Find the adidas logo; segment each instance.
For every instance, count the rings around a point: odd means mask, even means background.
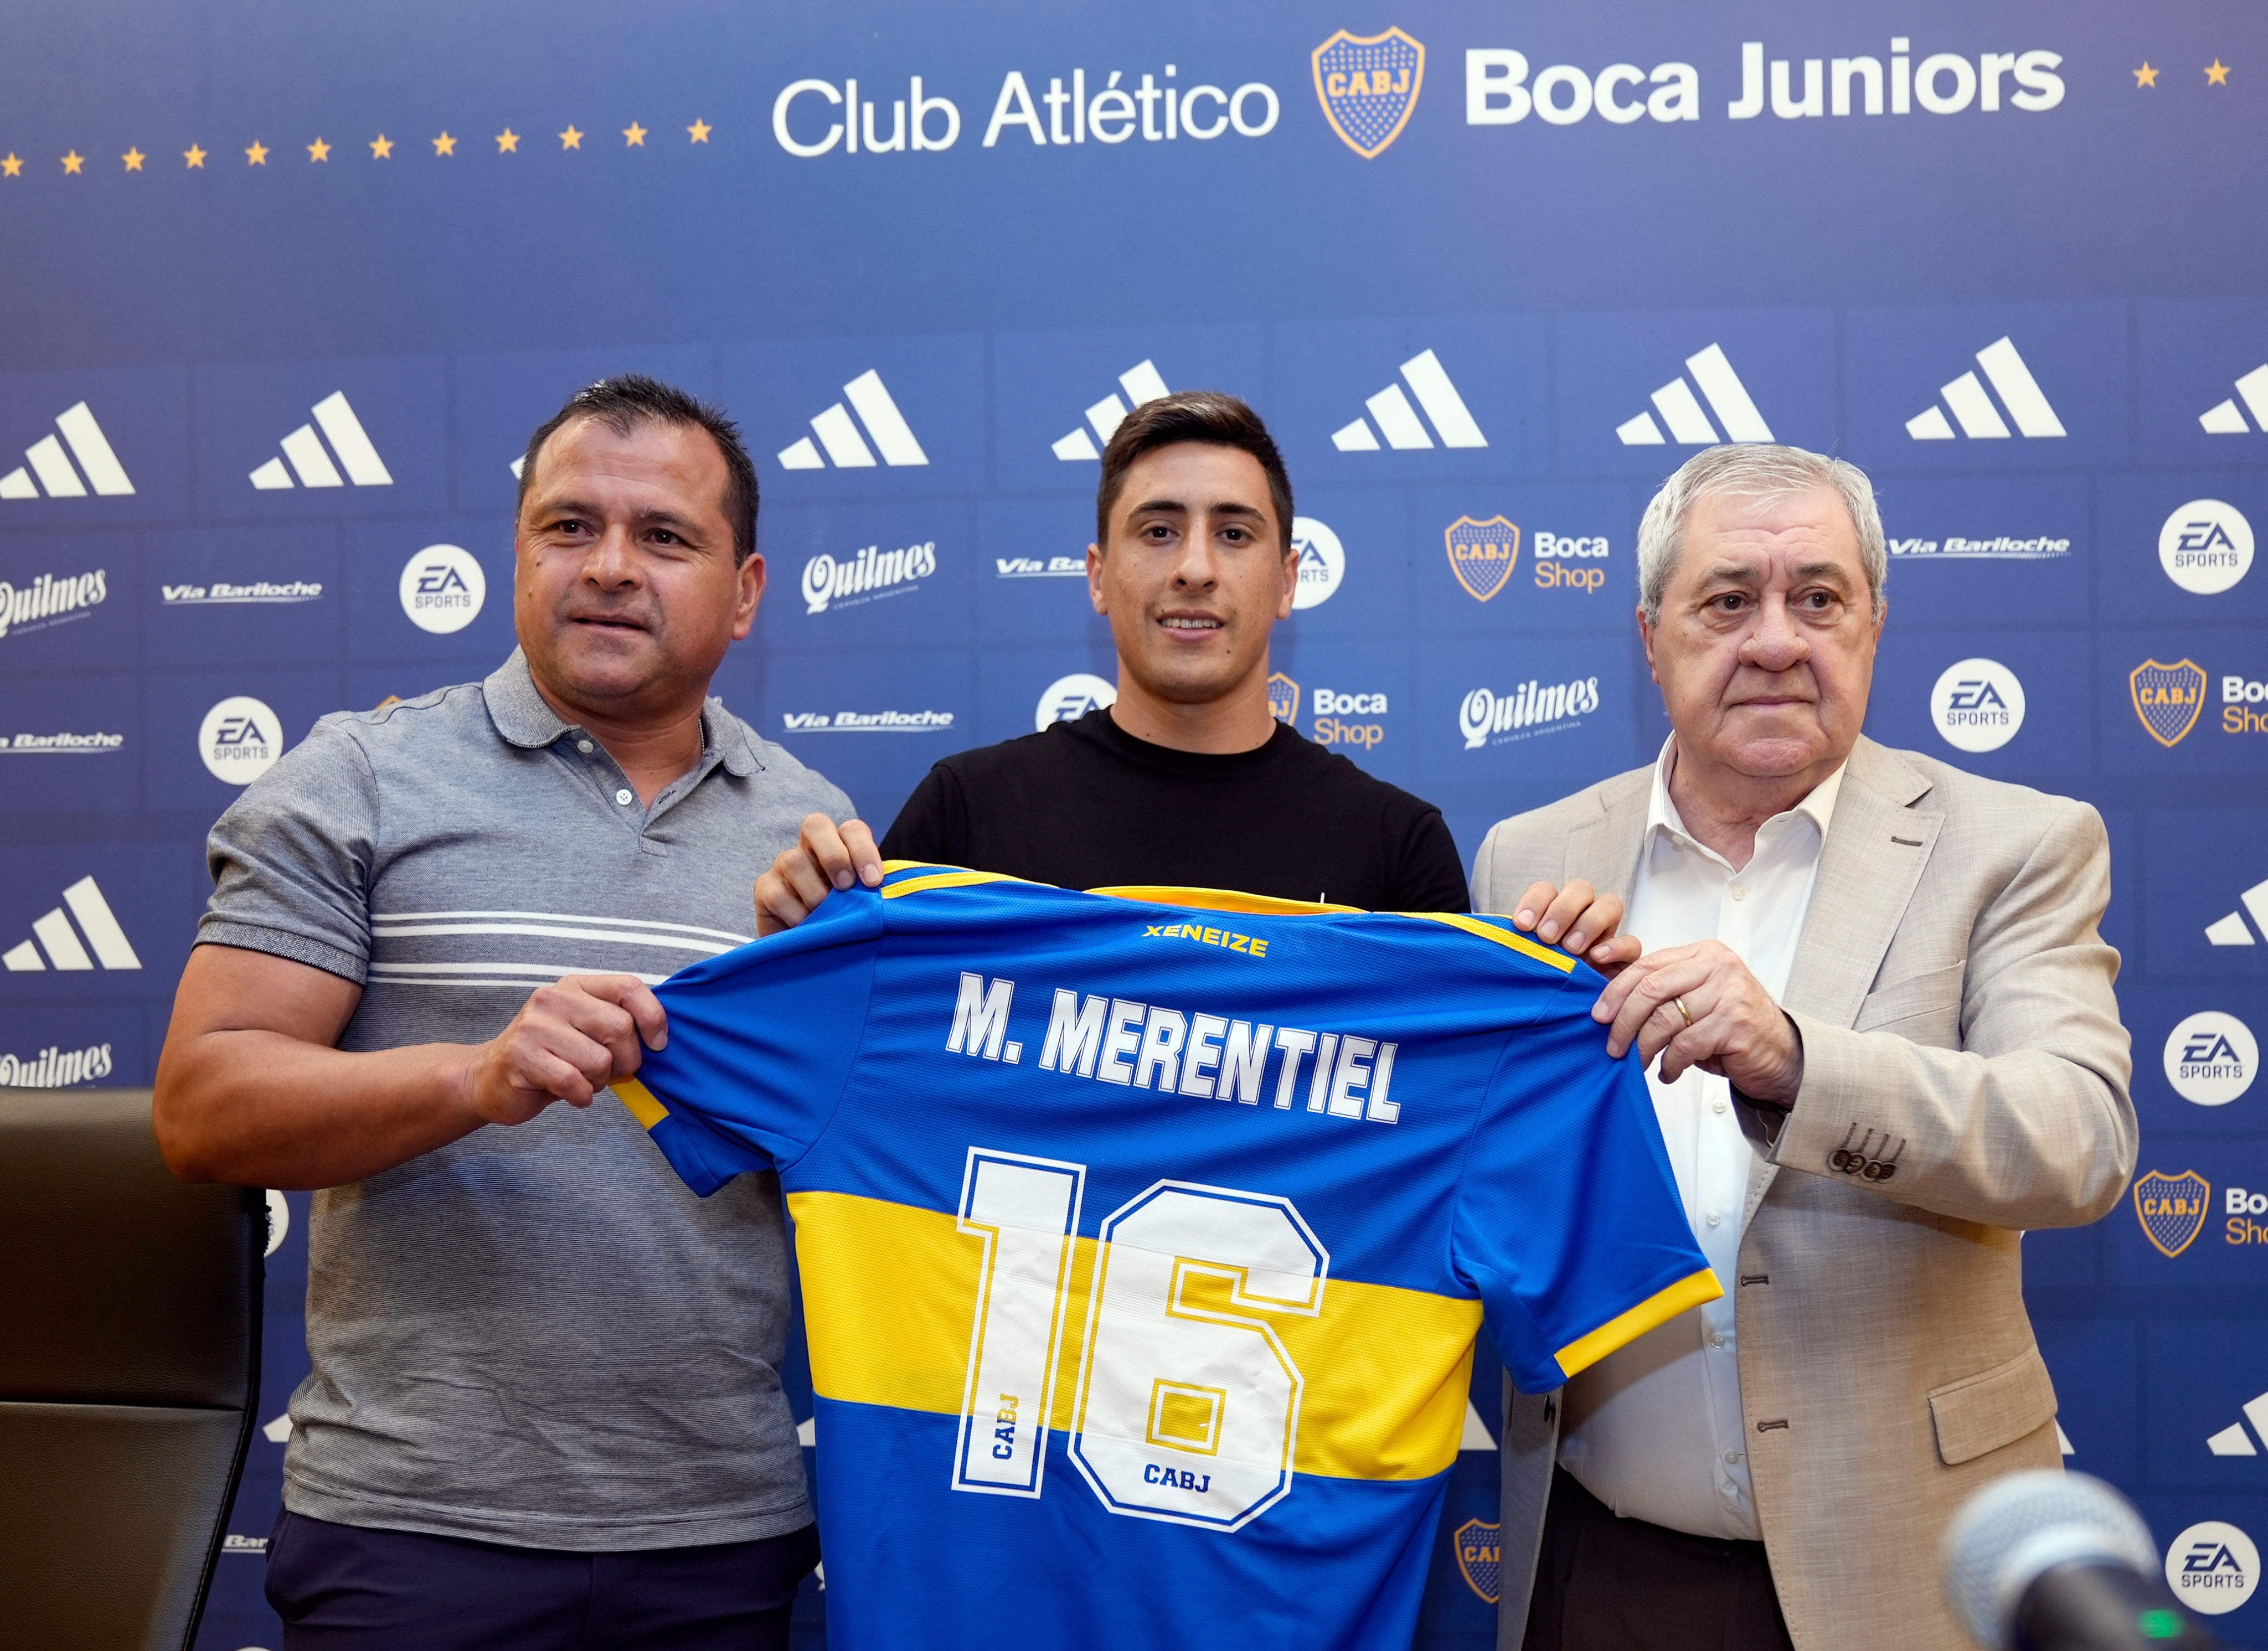
[[[821,469],[831,463],[837,468],[873,468],[877,460],[861,433],[860,423],[881,453],[882,461],[891,467],[927,465],[926,455],[876,371],[870,369],[843,387],[844,396],[858,416],[855,421],[843,402],[836,402],[809,422],[820,445],[815,447],[810,437],[802,438],[777,454],[781,466],[791,470]]]
[[[2218,1456],[2253,1456],[2261,1454],[2253,1439],[2248,1433],[2242,1421],[2238,1421],[2210,1436],[2206,1442],[2210,1453]],[[2251,1422],[2253,1430],[2264,1441],[2268,1441],[2268,1392],[2263,1392],[2242,1406],[2242,1415]]]
[[[1774,436],[1719,345],[1714,343],[1683,362],[1693,385],[1681,374],[1653,393],[1649,398],[1668,428],[1668,439],[1683,446],[1710,446],[1721,441],[1771,443]],[[1618,439],[1625,446],[1664,445],[1665,438],[1652,412],[1642,412],[1616,428]],[[1725,431],[1721,438],[1708,416],[1712,411]],[[1700,387],[1697,398],[1692,385]]]
[[[269,459],[249,474],[254,488],[263,490],[289,490],[297,485],[313,489],[338,487],[350,481],[355,487],[391,485],[392,477],[342,392],[334,392],[311,409],[315,425],[302,424],[281,440],[282,457]],[[329,443],[328,452],[315,432],[317,425]],[[339,466],[347,473],[342,481]]]
[[[75,931],[63,907],[54,908],[33,923],[33,940],[26,940],[0,955],[0,966],[11,972],[39,972],[51,967],[63,971],[102,969],[140,969],[140,961],[92,877],[87,875],[64,890],[62,900],[79,925]]]
[[[1429,349],[1401,365],[1400,373],[1440,438],[1440,445],[1450,448],[1485,448],[1488,442],[1432,350]],[[1381,448],[1377,432],[1383,432],[1388,446],[1396,450],[1431,449],[1436,443],[1397,381],[1368,398],[1365,404],[1378,430],[1360,416],[1332,434],[1333,446],[1341,452],[1375,452]]]
[[[82,401],[55,417],[55,425],[63,440],[49,433],[24,451],[28,467],[18,467],[0,478],[0,500],[86,497],[90,483],[95,494],[107,497],[132,495],[135,488],[85,402]],[[64,453],[63,444],[69,444],[70,458]]]
[[[2252,417],[2252,424],[2249,426],[2235,399],[2225,400],[2198,416],[2200,427],[2208,434],[2249,434],[2254,427],[2268,432],[2268,364],[2264,364],[2235,380],[2235,387]]]
[[[2216,947],[2249,947],[2256,944],[2255,937],[2244,921],[2243,912],[2250,912],[2255,924],[2268,933],[2268,881],[2263,881],[2244,891],[2240,896],[2242,911],[2233,910],[2205,927],[2205,932],[2209,943]]]
[[[1131,408],[1167,396],[1170,391],[1151,360],[1146,358],[1118,376],[1128,399],[1123,402],[1114,393],[1086,409],[1086,418],[1095,432],[1091,439],[1086,429],[1078,427],[1051,445],[1057,459],[1067,461],[1099,460],[1098,442],[1106,444]]]
[[[1976,359],[2023,438],[2064,438],[2066,430],[2009,337],[2005,336],[1976,353]],[[1981,439],[2007,439],[2012,433],[1974,372],[1967,372],[1940,387],[1945,408],[1933,405],[1905,424],[1910,438],[1918,440],[1952,440],[1955,436],[1944,409],[1949,408],[1964,437]]]

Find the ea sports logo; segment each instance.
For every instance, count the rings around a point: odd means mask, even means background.
[[[460,631],[476,619],[485,598],[485,576],[478,562],[462,548],[447,544],[434,544],[421,549],[405,564],[399,584],[400,601],[406,615],[419,629],[436,635]]]
[[[1345,556],[1340,539],[1329,526],[1313,518],[1295,517],[1292,530],[1292,547],[1297,564],[1297,579],[1293,599],[1294,610],[1311,608],[1327,601],[1336,591],[1344,577]]]
[[[2166,519],[2159,537],[2159,556],[2167,576],[2182,589],[2198,594],[2216,594],[2230,589],[2246,575],[2254,554],[2253,532],[2246,517],[2232,505],[2216,499],[2196,499],[2182,505]]]
[[[2260,1564],[2257,1548],[2244,1530],[2225,1522],[2209,1521],[2194,1524],[2179,1533],[2169,1548],[2165,1562],[2166,1581],[2183,1606],[2198,1613],[2217,1615],[2233,1611],[2246,1602],[2259,1579]]]
[[[205,715],[199,732],[199,754],[209,772],[227,784],[247,785],[270,769],[282,752],[281,721],[266,704],[250,696],[232,696],[214,705]]]
[[[1035,728],[1042,733],[1055,722],[1077,720],[1094,710],[1108,708],[1116,702],[1116,686],[1092,674],[1073,673],[1051,682],[1040,697],[1035,712]]]
[[[2024,689],[2014,672],[1995,660],[1974,657],[1949,666],[1937,680],[1931,695],[1931,715],[1942,738],[1957,749],[1976,754],[1998,749],[2013,739],[2022,725],[2026,708]]]
[[[2191,1014],[2176,1026],[2163,1046],[2163,1070],[2171,1087],[2186,1100],[2201,1106],[2218,1107],[2240,1098],[2249,1088],[2257,1071],[2257,1043],[2243,1021],[2227,1013],[2209,1011]]]

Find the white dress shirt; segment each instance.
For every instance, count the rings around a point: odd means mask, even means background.
[[[1737,1264],[1753,1152],[1732,1110],[1727,1080],[1690,1068],[1674,1083],[1661,1083],[1656,1066],[1646,1072],[1650,1092],[1692,1231],[1725,1293],[1721,1299],[1688,1311],[1575,1376],[1566,1388],[1558,1459],[1590,1492],[1618,1514],[1705,1537],[1759,1539],[1740,1396],[1734,1308]],[[1673,736],[1658,758],[1638,866],[1624,932],[1637,936],[1650,952],[1715,938],[1736,954],[1775,1000],[1784,995],[1843,772],[1840,766],[1797,805],[1759,826],[1751,860],[1739,870],[1688,834],[1668,792],[1675,746]]]

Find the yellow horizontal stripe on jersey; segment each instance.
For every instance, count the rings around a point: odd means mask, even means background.
[[[668,1116],[668,1109],[641,1083],[628,1079],[616,1081],[609,1087],[641,1125],[650,1131]]]
[[[843,1192],[791,1193],[814,1390],[834,1399],[956,1416],[961,1408],[983,1243],[959,1232],[954,1215]],[[1331,1277],[1319,1316],[1265,1315],[1304,1377],[1295,1469],[1305,1474],[1373,1480],[1417,1479],[1446,1471],[1459,1453],[1470,1380],[1471,1345],[1483,1316],[1479,1302]],[[1070,1431],[1096,1242],[1082,1237],[1075,1247],[1050,1426]],[[1195,1307],[1226,1307],[1228,1283],[1208,1278],[1193,1284],[1183,1299]]]
[[[1094,895],[1148,903],[1257,915],[1362,914],[1362,908],[1324,903],[1314,903],[1210,888],[1160,885],[1129,885],[1098,888],[1086,891]]]
[[[960,887],[998,881],[1026,881],[1005,874],[965,870],[947,870],[928,875],[909,878],[895,883],[887,884],[879,891],[884,899],[895,898],[931,889]]]
[[[1462,913],[1408,913],[1403,915],[1446,924],[1495,942],[1565,973],[1571,973],[1575,961],[1567,954],[1472,916]]]
[[[1713,1271],[1705,1268],[1682,1279],[1562,1348],[1555,1355],[1564,1375],[1570,1378],[1625,1345],[1690,1308],[1719,1298],[1724,1292]]]

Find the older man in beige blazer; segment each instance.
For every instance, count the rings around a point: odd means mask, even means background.
[[[1547,1396],[1506,1397],[1500,1647],[1539,1651],[1955,1650],[1968,1643],[1940,1598],[1939,1542],[1958,1505],[1996,1475],[2059,1463],[2055,1396],[2021,1300],[2021,1233],[2095,1220],[2119,1199],[2137,1153],[2128,1043],[2111,990],[2118,959],[2096,930],[2110,892],[2106,833],[2093,808],[1876,745],[1859,735],[1883,617],[1884,540],[1870,486],[1852,466],[1786,447],[1722,446],[1701,453],[1663,485],[1639,529],[1640,631],[1674,730],[1656,763],[1493,828],[1476,860],[1474,909],[1553,918],[1590,904],[1582,946],[1627,910],[1627,936],[1591,954],[1610,963],[1652,947],[1615,976],[1595,1010],[1612,1052],[1638,1049],[1694,1227],[1726,1291]]]

